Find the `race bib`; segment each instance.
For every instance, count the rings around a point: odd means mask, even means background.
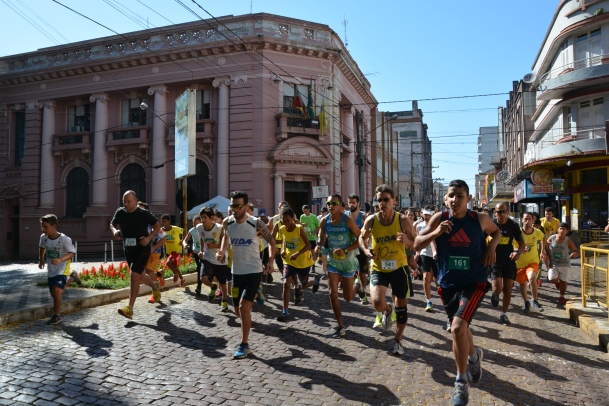
[[[509,243],[509,239],[511,238],[507,237],[503,237],[503,235],[500,239],[499,244],[503,245],[507,245]]]
[[[524,252],[530,252],[532,247],[533,246],[527,245],[525,245]]]
[[[231,292],[231,297],[234,299],[238,299],[239,293],[239,288],[237,287],[232,287]]]
[[[382,268],[384,270],[395,270],[397,267],[397,261],[395,260],[382,260],[382,264],[381,262]]]
[[[334,251],[333,255],[336,260],[342,260],[346,259],[346,254],[339,254],[335,252]]]
[[[289,249],[294,249],[296,248],[296,244],[293,242],[286,242],[286,248]]]
[[[205,243],[213,243],[211,244],[215,243],[215,239],[211,238],[206,238],[204,239]]]
[[[449,269],[456,270],[469,270],[470,268],[470,259],[469,257],[457,256],[450,256],[449,259]]]
[[[169,241],[173,240],[173,236],[168,234],[166,236],[166,240]]]
[[[305,231],[308,233],[312,232],[311,231],[310,227],[304,227]]]
[[[132,247],[137,245],[137,243],[136,238],[127,238],[123,241],[125,241],[125,246],[128,247]]]
[[[553,255],[553,259],[556,260],[562,260],[562,253],[560,252],[554,252]]]
[[[47,257],[51,259],[59,258],[60,256],[60,255],[59,251],[51,251],[47,250]]]

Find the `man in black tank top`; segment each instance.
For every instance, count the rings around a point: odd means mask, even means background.
[[[444,201],[451,211],[438,213],[433,216],[427,226],[415,239],[415,251],[425,247],[435,240],[437,245],[439,285],[438,293],[442,300],[449,319],[453,319],[451,328],[453,343],[453,350],[457,368],[457,373],[452,400],[452,405],[467,405],[469,396],[469,382],[475,383],[480,380],[482,373],[481,362],[483,355],[482,349],[473,345],[474,340],[469,325],[484,296],[490,288],[488,281],[488,266],[494,264],[496,259],[495,250],[500,238],[500,231],[487,214],[468,210],[467,205],[471,199],[468,184],[461,180],[453,180],[449,185]],[[488,246],[485,240],[485,232],[489,237]]]

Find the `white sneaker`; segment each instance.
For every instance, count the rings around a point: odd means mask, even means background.
[[[382,317],[382,323],[383,327],[386,331],[390,330],[393,324],[393,321],[391,316],[393,311],[393,306],[394,305],[390,304],[391,309],[389,313],[387,314],[383,312]]]
[[[382,316],[383,315],[380,314],[376,315],[375,321],[372,327],[375,328],[375,329],[383,326],[382,321]]]
[[[398,355],[403,355],[405,351],[403,345],[402,347],[401,341],[395,341],[394,343],[393,350],[393,354]]]

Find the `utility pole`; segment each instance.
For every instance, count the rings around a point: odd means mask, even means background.
[[[357,159],[359,170],[359,192],[360,200],[366,201],[367,197],[366,192],[366,171],[365,167],[366,163],[365,152],[365,148],[363,144],[363,111],[359,112],[356,112],[356,121],[357,143]]]

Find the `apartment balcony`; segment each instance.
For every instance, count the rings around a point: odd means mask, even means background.
[[[545,74],[540,78],[537,93],[537,98],[543,100],[562,99],[566,94],[582,88],[592,87],[609,82],[609,54],[603,54],[573,62],[550,71]]]
[[[125,127],[118,129],[107,131],[107,146],[109,151],[112,151],[114,147],[137,145],[141,148],[149,148],[150,143],[148,135],[151,127],[145,126],[134,126],[132,127]]]
[[[277,125],[275,133],[278,141],[282,141],[292,136],[308,136],[317,140],[319,140],[320,134],[319,123],[319,119],[310,119],[301,114],[297,114],[284,112],[277,115],[275,117]]]
[[[79,132],[62,133],[53,135],[53,151],[54,155],[61,155],[66,152],[71,151],[77,151],[86,154],[91,153],[94,135],[87,131],[77,131]]]
[[[596,127],[566,134],[559,139],[547,140],[543,139],[534,147],[534,154],[528,162],[565,157],[566,159],[571,157],[606,152],[605,127]],[[526,152],[529,153],[529,148]]]

